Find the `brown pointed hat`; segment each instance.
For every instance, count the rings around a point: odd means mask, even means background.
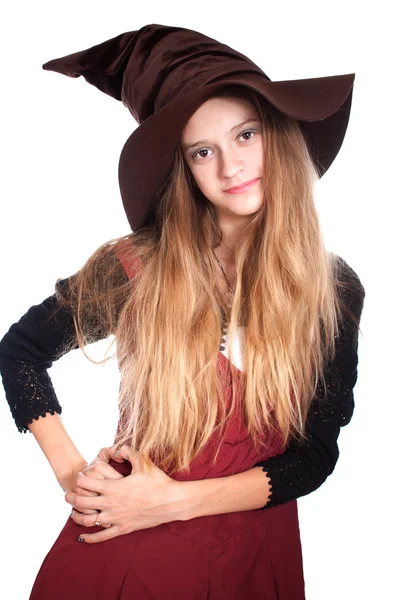
[[[312,158],[320,177],[326,172],[340,150],[349,120],[355,74],[348,74],[296,80],[273,81],[254,63],[244,55],[225,45],[196,31],[183,28],[151,24],[132,32],[127,32],[88,49],[45,63],[42,67],[72,77],[82,76],[102,91],[124,103],[140,126],[133,131],[122,149],[119,164],[119,182],[124,207],[132,231],[145,223],[153,212],[157,201],[157,194],[168,177],[175,148],[185,124],[200,105],[216,91],[228,84],[235,84],[252,88],[283,113],[299,121]]]

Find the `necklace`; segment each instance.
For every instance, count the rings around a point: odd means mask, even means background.
[[[213,253],[222,272],[228,286],[229,292],[232,293],[233,293],[233,289],[227,277],[221,262],[220,261],[215,254],[214,250],[213,249]]]
[[[228,326],[227,317],[224,310],[222,308],[222,337],[220,345],[220,351],[224,351],[225,349]],[[230,305],[232,300],[233,289],[227,277],[221,262],[217,257],[213,249],[212,250],[215,258],[222,272],[228,286],[229,291],[230,295],[229,300]]]
[[[223,240],[222,240],[223,245],[227,248],[232,255],[236,254],[235,253],[233,249],[232,251],[226,244]]]

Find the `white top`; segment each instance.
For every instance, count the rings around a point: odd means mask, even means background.
[[[234,331],[232,348],[231,353],[232,351],[232,362],[239,370],[243,371],[242,359],[243,337],[243,333],[244,327],[236,327],[238,328]],[[227,349],[229,338],[226,334],[226,343],[224,344],[225,348],[222,352],[228,359]]]

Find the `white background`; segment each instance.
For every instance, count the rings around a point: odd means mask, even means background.
[[[98,246],[111,238],[130,233],[118,192],[117,167],[120,150],[136,124],[125,107],[81,79],[73,79],[40,69],[44,62],[88,47],[153,22],[196,29],[248,55],[275,81],[356,72],[351,118],[342,149],[326,175],[317,184],[318,208],[327,248],[343,257],[358,274],[366,289],[359,353],[359,378],[355,390],[356,409],[352,422],[340,434],[341,456],[333,475],[314,493],[299,501],[307,600],[399,599],[400,595],[397,579],[398,539],[398,484],[397,437],[399,413],[398,356],[398,217],[398,137],[398,35],[393,2],[232,2],[115,2],[64,0],[8,3],[1,13],[1,211],[0,222],[1,290],[0,338],[29,308],[53,293],[56,279],[75,273]],[[0,514],[2,569],[0,597],[16,600],[27,599],[38,569],[70,512],[62,491],[32,435],[18,433],[1,388],[0,416],[1,474]],[[115,360],[103,368],[94,365],[75,350],[53,365],[50,373],[63,410],[63,423],[86,460],[92,460],[101,447],[112,444],[117,418],[118,369]],[[106,347],[103,342],[89,347],[90,355],[100,358]]]

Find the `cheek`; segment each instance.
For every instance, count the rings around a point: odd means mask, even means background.
[[[191,177],[194,187],[199,187],[201,190],[202,185],[202,181],[201,177],[197,171],[196,173],[196,169],[192,168],[191,169]]]
[[[255,145],[252,149],[252,160],[255,164],[261,168],[263,167],[264,161],[264,153],[262,143]]]
[[[213,179],[210,170],[204,168],[204,167],[197,172],[195,170],[193,174],[194,179],[198,186],[203,192],[212,188],[212,183]]]

